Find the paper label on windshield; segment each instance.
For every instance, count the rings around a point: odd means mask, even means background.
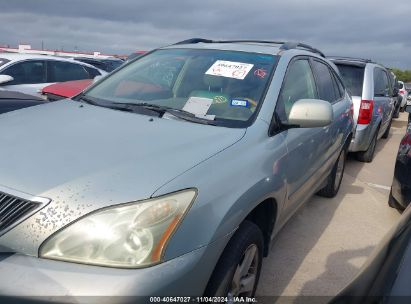
[[[200,97],[190,97],[184,106],[182,110],[184,110],[194,114],[197,116],[205,116],[209,109],[213,101],[212,99]]]
[[[228,61],[217,60],[207,71],[206,74],[208,75],[219,76],[238,79],[243,80],[253,67],[255,65],[251,64]]]

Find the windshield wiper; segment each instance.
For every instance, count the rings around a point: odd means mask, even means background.
[[[103,106],[103,105],[99,103],[92,98],[86,96],[82,94],[77,98],[74,100],[81,101],[82,101],[88,104],[98,106]]]
[[[215,121],[204,118],[198,117],[194,114],[190,112],[180,109],[165,106],[161,106],[148,103],[117,103],[116,101],[115,105],[121,105],[128,106],[131,111],[133,107],[143,107],[143,108],[157,112],[162,115],[167,112],[168,113],[174,116],[184,120],[196,123],[198,123],[210,125],[216,125]]]

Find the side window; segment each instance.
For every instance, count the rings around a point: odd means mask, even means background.
[[[102,74],[96,69],[89,67],[84,67],[87,71],[90,77],[88,78],[93,79],[97,76]]]
[[[389,94],[390,87],[387,75],[386,74],[383,70],[379,68],[375,68],[374,71],[374,96],[379,97],[383,97]]]
[[[337,99],[340,99],[344,97],[345,93],[345,89],[341,81],[338,77],[335,72],[332,72],[333,77],[334,81],[334,83],[336,86],[336,90],[335,92]]]
[[[73,63],[67,62],[53,61],[49,61],[48,66],[49,64],[49,82],[61,82],[75,80],[87,79],[91,78],[87,71],[81,65]]]
[[[383,76],[384,86],[386,94],[387,95],[388,93],[388,96],[392,96],[393,90],[393,85],[389,76],[386,71],[383,71]]]
[[[315,77],[317,85],[319,99],[331,102],[331,103],[337,100],[335,93],[335,89],[330,70],[329,70],[328,66],[323,63],[313,59],[313,69],[316,77]]]
[[[12,81],[7,83],[7,85],[29,84],[46,83],[45,62],[43,61],[36,61],[27,61],[15,64],[4,70],[2,74],[8,75],[13,77],[15,79]]]
[[[283,84],[279,97],[277,101],[277,106],[276,110],[280,120],[284,122],[287,121],[292,105],[297,101],[301,99],[310,99],[317,98],[315,84],[314,79],[308,60],[304,59],[305,60],[300,59],[293,62],[289,65]]]

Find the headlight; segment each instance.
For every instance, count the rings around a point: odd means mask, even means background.
[[[54,234],[43,243],[39,253],[40,257],[87,264],[127,268],[134,268],[146,266],[160,262],[167,243],[181,221],[196,196],[196,190],[190,189],[153,199],[109,207],[94,212],[78,220]]]

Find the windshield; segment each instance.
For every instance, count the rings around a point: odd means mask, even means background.
[[[182,110],[192,113],[199,117],[205,117],[214,121],[216,125],[222,125],[232,127],[246,127],[262,100],[274,66],[277,61],[277,56],[233,51],[185,49],[168,49],[166,50],[158,50],[135,61],[116,72],[88,91],[84,95],[100,102],[147,104]]]
[[[345,84],[350,91],[353,96],[362,96],[363,83],[364,73],[364,68],[362,67],[354,66],[343,64],[335,64],[338,66],[340,73],[342,76]]]

